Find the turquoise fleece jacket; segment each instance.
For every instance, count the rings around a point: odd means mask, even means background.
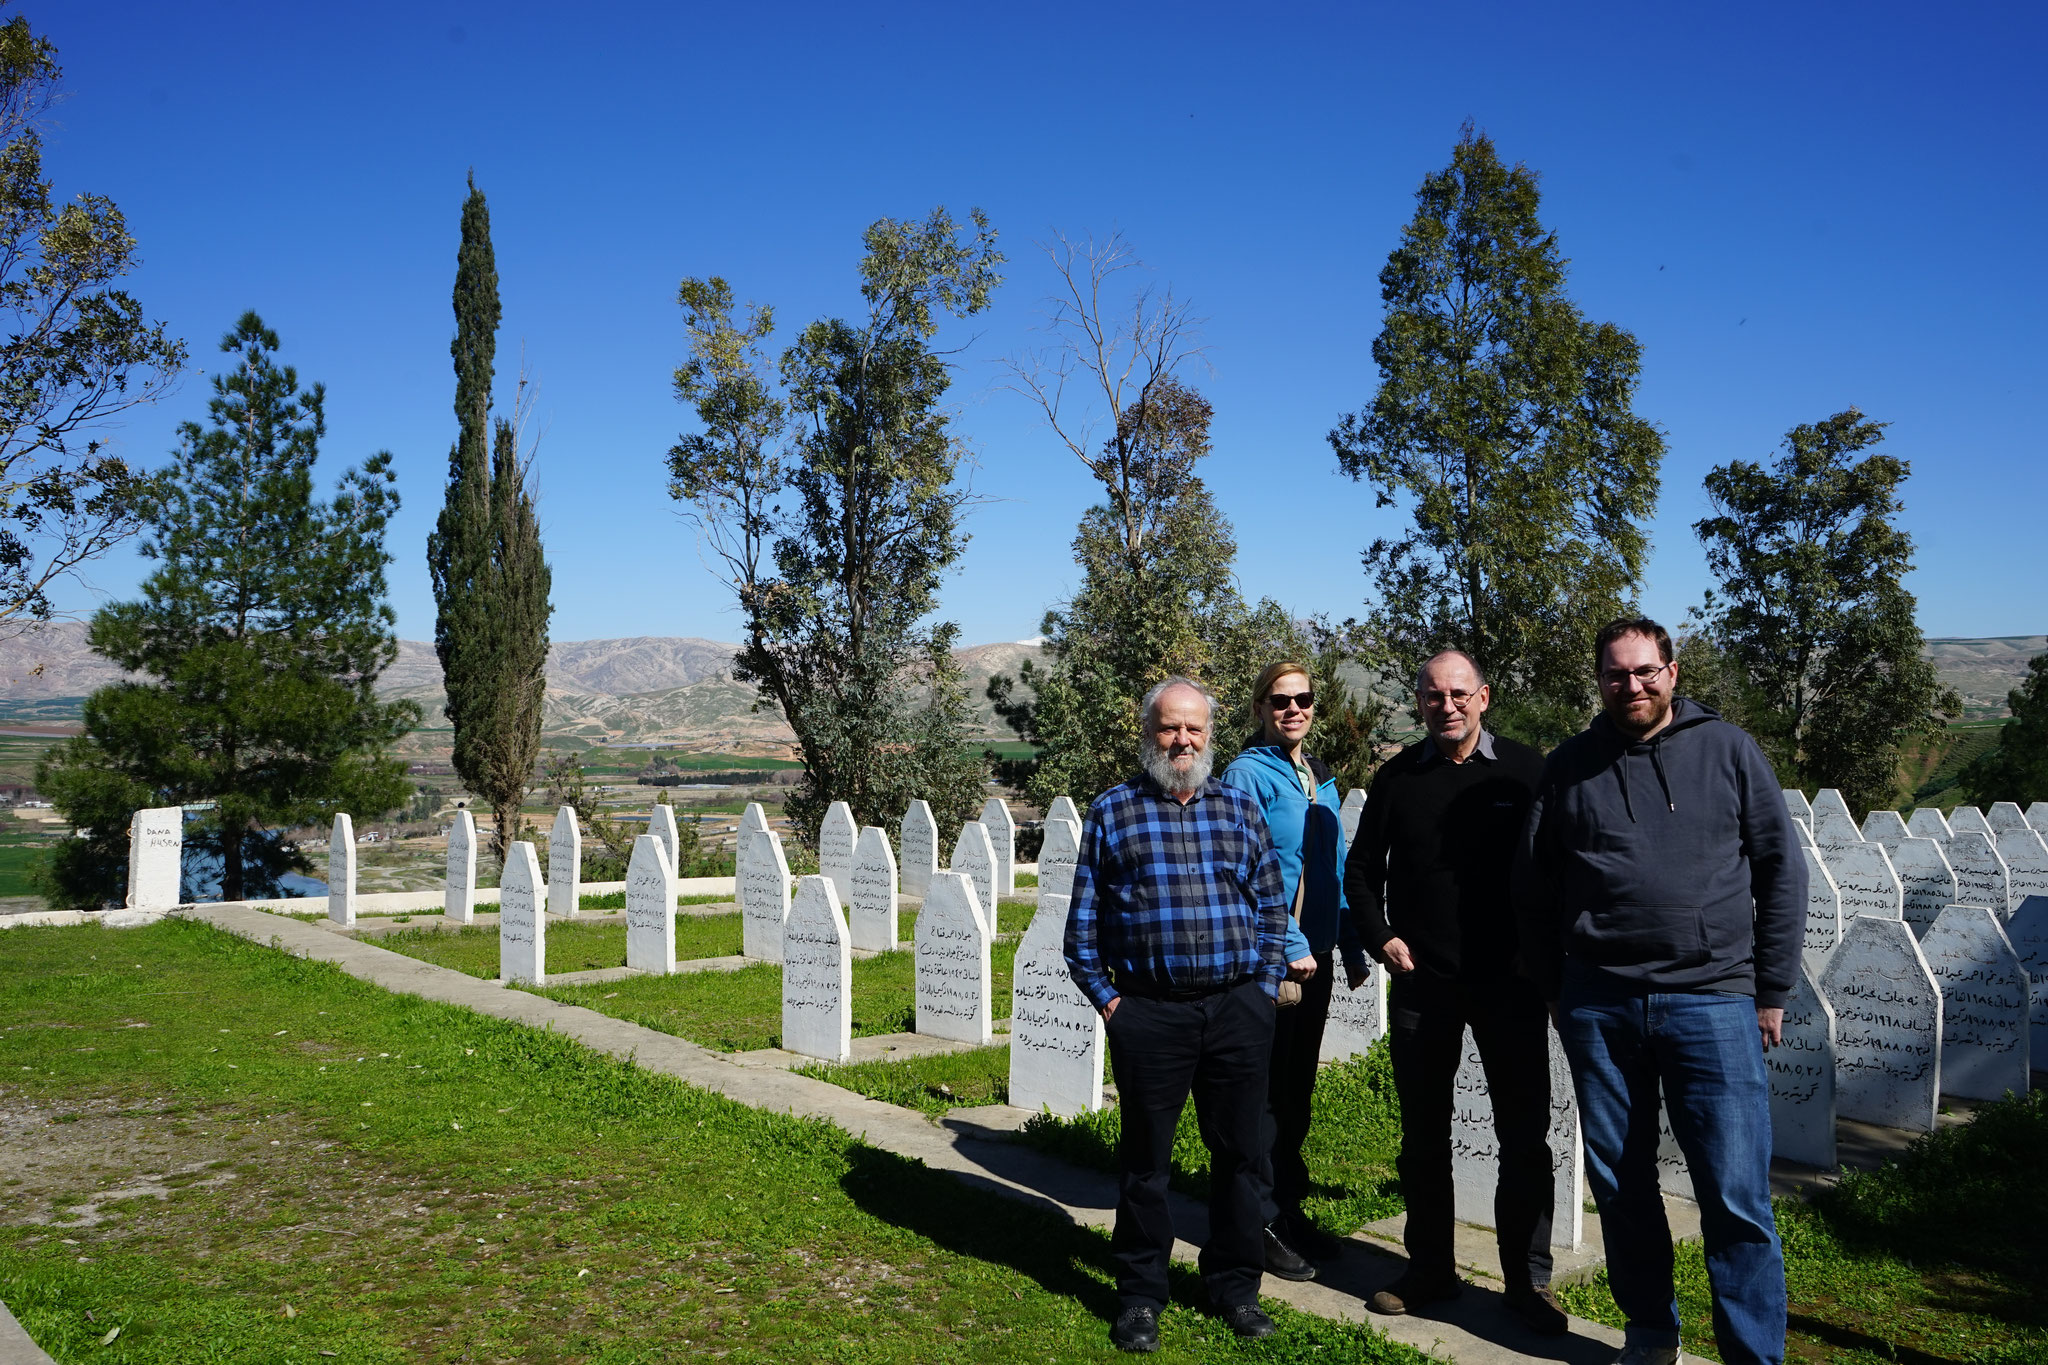
[[[1340,947],[1345,964],[1363,971],[1368,959],[1342,887],[1347,849],[1341,828],[1341,796],[1327,766],[1309,754],[1304,756],[1318,785],[1316,801],[1311,805],[1291,764],[1276,746],[1260,744],[1246,748],[1228,767],[1221,780],[1252,796],[1259,804],[1269,825],[1282,868],[1284,903],[1291,908],[1306,865],[1307,879],[1298,928],[1290,921],[1286,954],[1288,961]]]

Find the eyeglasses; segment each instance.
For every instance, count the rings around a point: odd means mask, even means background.
[[[1427,706],[1447,706],[1461,710],[1475,697],[1476,693],[1463,690],[1444,691],[1440,690],[1420,691],[1417,697]]]
[[[1654,666],[1644,665],[1631,670],[1615,669],[1603,671],[1600,675],[1600,681],[1606,686],[1614,688],[1625,687],[1631,679],[1647,688],[1661,674],[1673,665],[1671,661]]]
[[[1294,694],[1272,693],[1265,699],[1269,708],[1276,713],[1287,709],[1291,705],[1305,711],[1313,709],[1315,693],[1311,690]]]

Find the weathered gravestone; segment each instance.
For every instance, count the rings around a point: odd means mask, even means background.
[[[1047,811],[1045,817],[1047,821],[1064,820],[1078,825],[1082,823],[1081,814],[1070,796],[1062,795],[1054,799]]]
[[[1943,850],[1957,881],[1956,903],[1983,906],[1993,909],[2003,918],[2010,906],[2006,865],[1989,836],[1981,831],[1959,829],[1952,834]]]
[[[542,881],[536,852],[530,841],[513,842],[500,876],[500,981],[539,984],[545,983],[545,944],[546,918],[542,903]]]
[[[1923,936],[1943,908],[1958,901],[1956,878],[1939,843],[1933,839],[1915,837],[1900,841],[1890,853],[1901,884],[1903,916],[1918,936]]]
[[[1902,887],[1883,845],[1860,841],[1822,849],[1822,855],[1839,893],[1843,920],[1862,914],[1895,920],[1903,918]]]
[[[964,825],[954,847],[949,870],[967,875],[976,894],[977,903],[991,934],[995,932],[998,917],[997,908],[994,855],[986,828],[977,822],[970,822]]]
[[[2002,830],[1995,841],[1997,852],[2006,865],[2008,906],[2015,906],[2028,895],[2048,895],[2048,846],[2030,827],[2017,830]]]
[[[851,947],[849,934],[831,880],[821,874],[801,877],[783,934],[782,1049],[838,1063],[851,1058]]]
[[[1656,1159],[1659,1187],[1664,1193],[1696,1201],[1690,1170],[1670,1122],[1670,1103],[1668,1095],[1662,1094],[1660,1082],[1659,1122],[1659,1140]]]
[[[2048,1062],[2048,896],[2028,896],[2014,911],[2005,928],[2014,949],[2029,977],[2030,1012],[2029,1047],[2030,1062]]]
[[[743,956],[769,962],[783,962],[783,940],[786,922],[791,908],[791,883],[786,859],[779,835],[767,830],[741,830],[736,853],[736,895],[742,916]]]
[[[764,806],[758,802],[749,802],[744,806],[740,824],[740,831],[752,830],[766,832],[770,829]]]
[[[550,833],[547,893],[547,912],[559,918],[575,918],[579,911],[582,838],[576,812],[566,805],[559,808]]]
[[[680,876],[679,845],[679,836],[673,808],[658,801],[650,810],[647,833],[661,840],[673,874]]]
[[[1900,813],[1894,810],[1873,810],[1868,812],[1862,827],[1864,840],[1881,844],[1889,852],[1905,839],[1913,837]]]
[[[673,973],[675,961],[676,882],[660,840],[648,834],[636,837],[628,865],[625,890],[626,944],[626,967],[652,974]]]
[[[2027,822],[2036,832],[2043,835],[2044,839],[2048,839],[2048,801],[2036,801],[2028,807],[2026,813]]]
[[[1831,1008],[1821,994],[1812,973],[1802,969],[1785,1004],[1781,1041],[1763,1054],[1769,1082],[1773,1156],[1830,1171],[1836,1167],[1835,1022]]]
[[[876,826],[863,827],[858,836],[850,876],[852,893],[848,916],[853,948],[871,951],[893,951],[899,942],[897,869],[886,831]]]
[[[1948,814],[1948,823],[1952,834],[1968,831],[1980,833],[1991,839],[1995,836],[1995,832],[1981,811],[1976,806],[1957,806]]]
[[[1996,835],[2001,836],[2008,832],[2031,831],[2031,827],[2023,811],[2015,802],[2000,801],[1995,803],[1986,814],[1987,823]]]
[[[1491,1102],[1477,1048],[1469,1029],[1465,1032],[1462,1063],[1455,1077],[1451,1136],[1456,1219],[1464,1222],[1493,1227],[1499,1155]],[[1581,1133],[1570,1071],[1555,1031],[1545,1028],[1550,1050],[1550,1086],[1551,1120],[1548,1138],[1551,1150],[1555,1218],[1551,1245],[1576,1249],[1583,1241],[1583,1211],[1586,1194],[1580,1146]]]
[[[179,806],[137,810],[131,818],[126,907],[132,910],[168,910],[180,904],[182,855],[183,810]]]
[[[1335,961],[1330,1003],[1319,1054],[1319,1061],[1341,1061],[1366,1052],[1376,1040],[1386,1032],[1387,972],[1378,962],[1369,962],[1367,979],[1354,991],[1349,989],[1342,961]]]
[[[975,903],[975,892],[962,873],[936,873],[913,926],[916,1033],[986,1046],[991,1040],[991,935]]]
[[[1840,940],[1843,927],[1840,893],[1819,852],[1811,848],[1802,848],[1807,867],[1809,884],[1803,946],[1803,962],[1811,971],[1820,972]]]
[[[1907,819],[1907,825],[1910,832],[1917,837],[1928,838],[1945,845],[1953,832],[1946,818],[1939,809],[1928,807],[1915,809]]]
[[[1808,825],[1796,820],[1792,822],[1795,830],[1796,841],[1799,847],[1810,850],[1817,850],[1817,846]]]
[[[1833,802],[1816,801],[1813,812],[1812,831],[1816,845],[1824,850],[1863,842],[1861,830],[1841,803],[1839,794],[1829,789],[1822,792],[1823,797],[1833,794],[1836,798]]]
[[[476,829],[472,813],[466,809],[456,812],[448,834],[444,899],[444,918],[455,923],[469,924],[474,922],[476,898]]]
[[[819,828],[817,850],[819,873],[831,879],[839,904],[843,907],[850,903],[852,869],[858,829],[847,802],[836,800],[829,805]]]
[[[988,832],[994,859],[994,884],[998,896],[1013,894],[1015,890],[1014,870],[1015,862],[1015,822],[1005,802],[994,796],[985,801],[979,821]]]
[[[1347,793],[1340,809],[1340,825],[1347,849],[1356,839],[1357,829],[1364,810],[1367,794],[1365,789],[1354,788]]]
[[[1834,1012],[1837,1110],[1840,1117],[1916,1131],[1933,1130],[1940,1086],[1941,997],[1912,931],[1901,922],[1865,917],[1852,920],[1820,979],[1821,993]]]
[[[901,822],[900,854],[898,866],[901,894],[911,897],[921,897],[925,894],[932,876],[938,869],[939,836],[936,823],[927,801],[915,798],[910,803]]]
[[[1829,788],[1821,788],[1816,793],[1811,802],[1812,811],[1817,821],[1824,813],[1831,813],[1845,818],[1850,818],[1850,811],[1845,799],[1839,789]]]
[[[1078,823],[1048,818],[1043,827],[1044,835],[1038,859],[1038,883],[1041,898],[1046,895],[1070,896],[1078,859],[1081,829]]]
[[[1788,813],[1795,822],[1805,825],[1811,830],[1813,818],[1813,808],[1803,792],[1797,789],[1783,789],[1782,794]]]
[[[357,918],[356,891],[356,850],[351,816],[346,813],[337,813],[331,826],[327,868],[328,898],[328,919],[340,925],[355,925]]]
[[[1014,959],[1010,1043],[1009,1104],[1030,1111],[1049,1111],[1059,1118],[1101,1109],[1105,1058],[1104,1028],[1100,1015],[1074,982],[1065,961],[1063,945],[1068,905],[1068,895],[1044,891],[1043,872],[1037,909]]]
[[[2009,1091],[2022,1096],[2028,1092],[2030,991],[2028,973],[2002,928],[2001,917],[1984,907],[1959,905],[1946,908],[1919,944],[1942,996],[1941,1088],[1944,1093],[1967,1098],[1998,1100]]]

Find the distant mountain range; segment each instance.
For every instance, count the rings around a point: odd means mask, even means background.
[[[767,752],[791,740],[790,731],[773,711],[755,711],[756,690],[730,679],[733,644],[696,638],[639,637],[558,643],[550,649],[544,727],[550,735],[614,742],[688,744],[703,751]],[[44,723],[76,718],[76,700],[123,675],[86,647],[83,624],[59,621],[0,641],[0,713]],[[2006,693],[2025,679],[2029,659],[2048,650],[2048,635],[1977,639],[1931,639],[1925,649],[1947,682],[1959,689],[1971,718],[2004,716]],[[380,693],[419,701],[429,731],[445,726],[441,672],[431,644],[404,640],[397,660],[380,681]],[[1042,644],[1034,641],[981,645],[957,651],[984,738],[1011,737],[983,697],[985,684],[998,671],[1015,675],[1022,662],[1042,656]]]

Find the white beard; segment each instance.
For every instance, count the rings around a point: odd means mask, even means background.
[[[1206,747],[1194,756],[1194,762],[1185,769],[1176,769],[1169,750],[1148,742],[1141,760],[1144,771],[1167,793],[1175,797],[1191,796],[1203,787],[1211,774],[1213,763],[1213,752]]]

